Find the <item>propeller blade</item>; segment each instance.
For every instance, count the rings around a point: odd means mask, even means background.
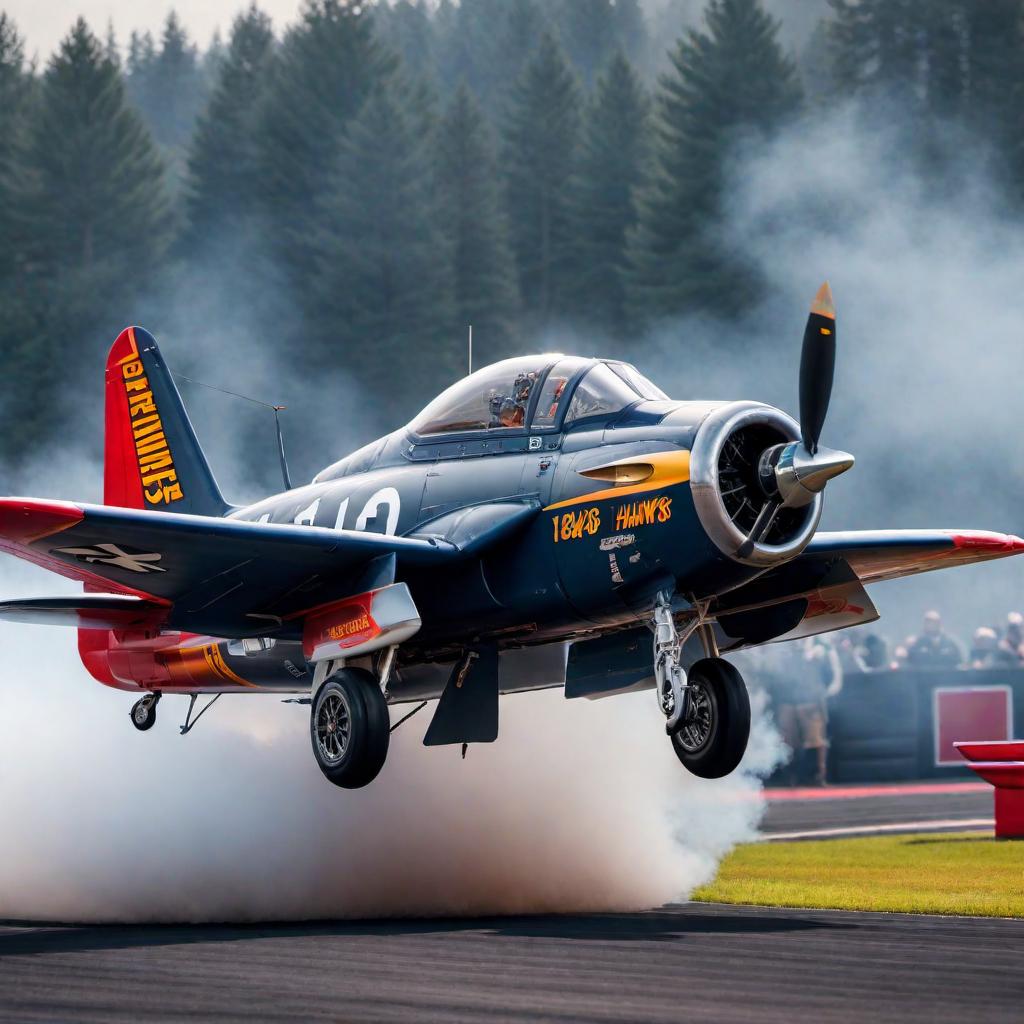
[[[804,334],[800,371],[799,395],[801,432],[804,446],[812,455],[816,452],[829,405],[833,382],[836,351],[836,318],[830,286],[826,281],[818,291],[812,304]]]

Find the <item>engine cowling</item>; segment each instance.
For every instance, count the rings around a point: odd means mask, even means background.
[[[813,537],[822,513],[823,495],[817,492],[804,507],[780,507],[763,536],[758,541],[750,541],[749,536],[760,514],[772,499],[759,477],[762,456],[773,447],[800,440],[801,430],[795,420],[777,408],[754,402],[736,402],[723,405],[710,412],[698,429],[691,452],[690,477],[694,504],[702,526],[713,543],[728,557],[742,564],[760,567],[769,567],[794,558],[801,553]]]

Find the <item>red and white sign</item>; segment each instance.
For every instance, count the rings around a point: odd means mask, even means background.
[[[1010,738],[1012,721],[1012,692],[1008,686],[940,688],[934,691],[933,714],[933,731],[935,738],[935,766],[961,766],[963,761],[954,744],[959,741],[1002,740]]]

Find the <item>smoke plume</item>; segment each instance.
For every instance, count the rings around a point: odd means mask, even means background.
[[[735,842],[752,837],[761,812],[756,779],[745,773],[712,784],[689,776],[673,757],[651,694],[570,704],[556,691],[503,698],[501,740],[493,746],[473,746],[463,762],[457,748],[427,749],[420,744],[430,709],[397,730],[383,774],[365,791],[342,792],[321,779],[309,749],[308,710],[267,697],[225,697],[187,738],[176,735],[185,699],[165,697],[154,730],[140,735],[127,719],[133,696],[97,686],[77,663],[73,632],[0,624],[3,669],[0,690],[0,809],[5,839],[0,868],[0,917],[86,921],[231,921],[349,917],[631,910],[660,905],[712,877],[719,859]],[[53,580],[5,566],[2,581],[5,594],[54,592]],[[769,769],[776,745],[764,724],[756,730],[748,767]]]

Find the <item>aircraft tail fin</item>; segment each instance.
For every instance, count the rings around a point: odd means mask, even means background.
[[[199,443],[179,393],[153,336],[140,327],[128,327],[119,335],[108,356],[106,375],[104,504],[128,508],[185,513],[222,517],[228,508]]]

